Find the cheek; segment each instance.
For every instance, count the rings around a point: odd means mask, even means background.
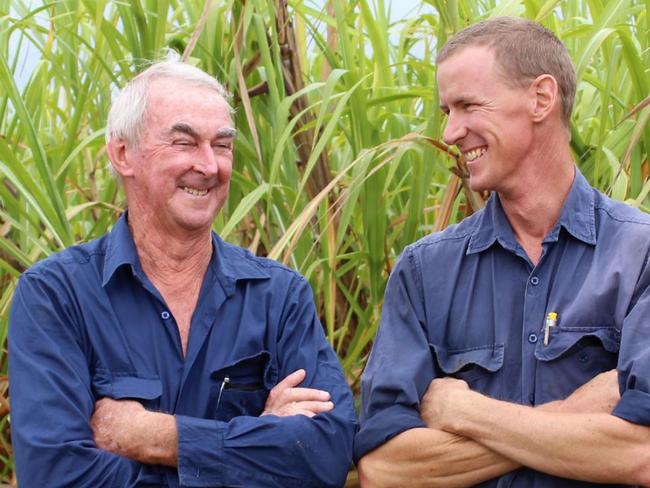
[[[219,161],[219,173],[218,173],[220,181],[224,182],[229,181],[232,173],[233,162],[232,158],[224,158]]]

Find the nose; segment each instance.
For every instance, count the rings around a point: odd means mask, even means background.
[[[448,116],[446,126],[443,133],[443,138],[444,142],[448,145],[456,145],[461,139],[465,137],[467,133],[467,129],[460,116],[451,111]]]
[[[206,141],[199,145],[194,165],[194,170],[205,176],[210,177],[216,176],[219,171],[218,162],[214,152],[214,150],[210,143]]]

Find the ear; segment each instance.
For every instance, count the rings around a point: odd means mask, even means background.
[[[133,175],[133,170],[132,165],[128,156],[129,150],[127,143],[123,138],[111,138],[107,144],[106,147],[109,159],[115,170],[122,178]]]
[[[539,76],[531,83],[530,88],[533,102],[532,107],[532,120],[535,122],[542,122],[559,106],[560,100],[558,83],[552,75],[544,74]]]

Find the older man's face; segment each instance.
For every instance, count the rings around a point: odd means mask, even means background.
[[[207,88],[193,85],[183,81],[163,78],[153,82],[150,88],[144,132],[137,146],[127,149],[127,156],[133,169],[133,174],[125,180],[130,208],[136,211],[164,233],[182,236],[189,232],[209,230],[216,215],[226,201],[232,169],[234,130],[227,103],[219,94]]]
[[[531,114],[531,95],[527,89],[515,88],[506,82],[496,68],[495,56],[491,49],[480,46],[468,46],[439,64],[437,76],[441,108],[449,116],[443,138],[447,144],[456,145],[465,156],[470,174],[470,187],[476,191],[486,190],[507,191],[515,188],[519,180],[517,176],[526,170],[525,161],[533,141],[533,124]]]

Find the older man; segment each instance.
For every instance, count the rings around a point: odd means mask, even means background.
[[[575,73],[564,46],[549,30],[523,19],[501,18],[479,23],[453,36],[439,53],[437,77],[441,107],[448,117],[444,140],[457,146],[467,161],[472,189],[493,191],[485,209],[444,231],[428,236],[405,250],[389,279],[380,330],[363,379],[361,429],[354,444],[364,486],[455,486],[563,488],[591,486],[600,483],[650,486],[650,217],[591,188],[571,159],[569,122],[575,91]]]
[[[21,487],[232,486],[295,487],[343,485],[350,463],[355,417],[351,395],[335,355],[323,335],[308,284],[298,273],[224,242],[210,230],[214,218],[227,198],[232,167],[235,131],[225,91],[217,81],[197,68],[179,62],[161,62],[134,78],[118,96],[109,115],[107,149],[113,166],[123,184],[129,207],[109,234],[93,242],[68,249],[35,265],[21,277],[12,307],[9,341],[13,439],[18,479]]]

